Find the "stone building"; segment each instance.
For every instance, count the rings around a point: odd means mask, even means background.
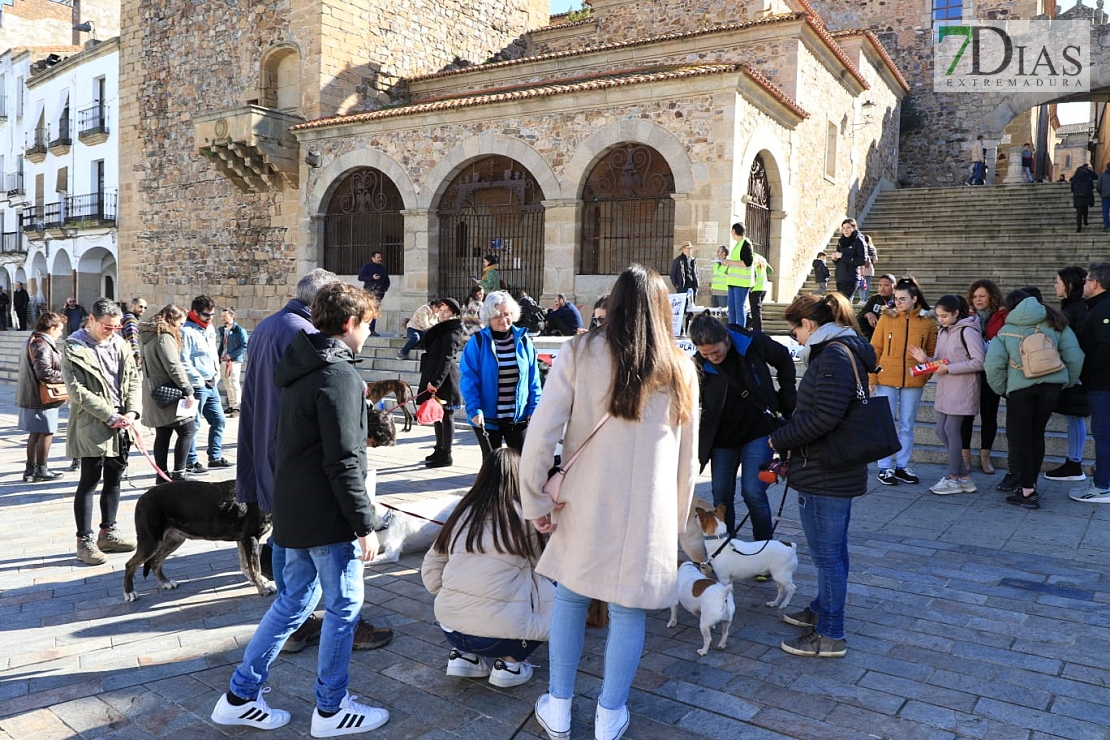
[[[547,20],[546,1],[389,6],[376,0],[340,4],[321,0],[198,6],[178,0],[128,1],[122,6],[121,99],[135,103],[121,112],[120,272],[125,291],[180,301],[202,290],[256,318],[282,305],[300,273],[319,264],[351,277],[376,247],[382,250],[395,281],[384,305],[388,330],[431,295],[464,295],[484,253],[499,254],[504,281],[539,297],[562,291],[584,302],[607,290],[614,275],[634,260],[665,271],[679,241],[691,240],[704,266],[738,219],[775,269],[778,295],[794,295],[813,257],[846,215],[854,215],[897,179],[899,103],[908,86],[874,35],[865,31],[830,32],[804,0],[722,4],[696,0],[594,0],[588,18]]]
[[[1087,123],[1069,124],[1060,126],[1056,132],[1054,155],[1055,167],[1053,173],[1055,181],[1062,175],[1069,180],[1081,164],[1088,163],[1093,167],[1097,164],[1091,158],[1091,143],[1095,129],[1094,121]]]

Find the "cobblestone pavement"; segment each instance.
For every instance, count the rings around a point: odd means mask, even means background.
[[[797,632],[764,605],[775,584],[746,582],[736,584],[737,613],[728,647],[699,659],[700,636],[693,617],[683,612],[677,630],[666,629],[667,611],[650,614],[645,652],[631,697],[632,723],[627,738],[918,738],[1079,739],[1110,738],[1110,589],[1106,564],[1110,555],[1110,508],[1067,501],[1067,484],[1045,484],[1041,511],[1025,511],[1006,505],[993,487],[999,476],[974,475],[979,493],[940,497],[926,491],[942,470],[925,465],[920,486],[874,487],[853,510],[846,658],[822,660],[787,655],[777,644]],[[108,564],[92,568],[75,562],[72,514],[73,473],[54,485],[20,483],[25,436],[16,430],[12,388],[0,386],[0,618],[0,738],[223,738],[262,734],[211,724],[209,713],[268,603],[240,576],[232,543],[188,542],[166,565],[181,586],[161,593],[152,578],[136,580],[141,599],[124,604],[121,572],[128,555],[110,555]],[[543,737],[531,706],[546,684],[546,648],[535,653],[536,678],[528,685],[508,690],[443,675],[447,651],[419,577],[420,556],[407,554],[399,564],[367,567],[365,615],[397,633],[390,646],[353,655],[351,691],[392,711],[391,721],[368,737],[493,740]],[[467,488],[478,466],[477,446],[464,429],[452,468],[429,471],[420,464],[431,444],[429,431],[417,428],[392,449],[372,451],[381,494],[403,498]],[[293,723],[265,737],[307,737],[316,654],[313,648],[279,658],[271,677],[270,704],[291,710]],[[588,738],[599,682],[605,634],[590,630],[577,685],[573,737]],[[790,494],[778,535],[801,543],[798,592],[791,606],[800,609],[815,592],[815,580]],[[143,459],[135,456],[119,519],[128,531],[135,500],[154,481]],[[234,460],[237,420],[229,420],[228,456]],[[55,467],[64,465],[64,446],[54,446]],[[702,477],[698,492],[708,494],[708,476]],[[770,490],[776,508],[783,489]]]

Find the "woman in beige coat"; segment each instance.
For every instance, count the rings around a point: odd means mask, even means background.
[[[523,513],[541,531],[552,535],[536,570],[558,583],[549,641],[550,667],[549,692],[537,700],[536,716],[550,738],[569,738],[574,680],[582,650],[586,613],[592,597],[609,602],[610,621],[602,688],[595,717],[595,737],[602,740],[618,739],[628,727],[627,695],[639,662],[644,637],[645,611],[674,605],[677,592],[676,542],[690,512],[696,471],[697,431],[697,382],[693,363],[674,345],[666,286],[659,275],[635,264],[621,273],[607,302],[607,323],[567,342],[557,358],[531,422],[520,463]],[[543,492],[559,438],[563,439],[565,461],[583,447],[581,456],[565,476],[557,503]],[[591,433],[605,415],[611,414],[590,438]]]

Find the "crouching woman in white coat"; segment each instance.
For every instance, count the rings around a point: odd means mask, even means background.
[[[511,448],[499,448],[486,457],[473,486],[455,508],[423,562],[421,573],[426,590],[435,595],[434,613],[452,647],[446,672],[448,676],[485,677],[495,686],[510,687],[526,683],[534,672],[526,658],[547,639],[555,595],[553,582],[533,571],[543,549],[543,539],[525,521],[521,513],[518,477],[519,454]]]

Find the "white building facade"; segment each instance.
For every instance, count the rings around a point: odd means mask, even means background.
[[[69,295],[87,307],[100,296],[118,299],[117,242],[116,216],[118,181],[118,37],[67,55],[44,55],[41,50],[0,55],[0,73],[14,96],[23,96],[0,131],[7,200],[2,207],[5,264],[0,279],[8,288],[15,282],[25,282],[34,302],[57,311]],[[8,240],[19,238],[22,254],[8,251]],[[18,90],[18,79],[26,79],[23,91]],[[4,68],[4,62],[11,63],[11,73]]]

